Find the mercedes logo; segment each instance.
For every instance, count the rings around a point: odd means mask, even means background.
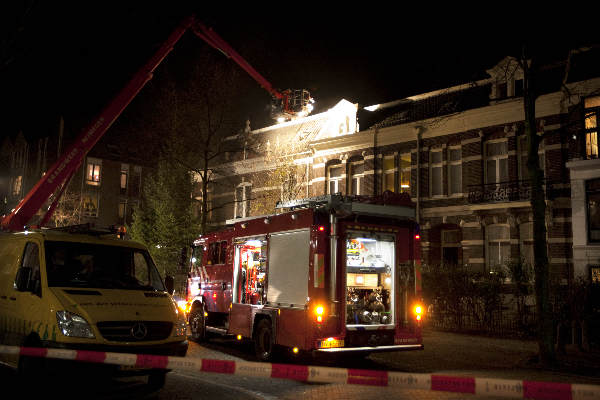
[[[133,337],[138,340],[140,340],[146,337],[147,333],[148,333],[147,328],[143,323],[140,322],[133,325],[130,331],[132,337]]]

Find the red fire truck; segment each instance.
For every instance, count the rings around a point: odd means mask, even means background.
[[[278,204],[278,208],[288,210],[279,214],[230,220],[227,228],[200,237],[193,242],[187,290],[188,317],[193,339],[200,341],[210,332],[253,340],[258,361],[271,360],[276,347],[287,348],[294,352],[327,353],[363,353],[422,349],[421,320],[423,308],[420,302],[421,295],[419,227],[415,220],[415,209],[408,196],[387,192],[382,196],[369,198],[327,195]]]

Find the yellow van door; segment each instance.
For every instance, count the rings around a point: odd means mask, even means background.
[[[52,329],[56,329],[56,323],[52,324],[48,319],[49,313],[48,304],[44,300],[43,296],[49,293],[43,293],[41,274],[42,264],[40,244],[35,241],[25,241],[19,267],[12,279],[15,283],[9,295],[7,315],[8,319],[8,327],[5,337],[6,344],[18,346],[41,346],[43,340],[52,340]],[[9,363],[16,363],[18,356]]]

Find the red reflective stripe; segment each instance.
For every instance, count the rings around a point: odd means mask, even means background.
[[[104,352],[92,351],[78,350],[76,354],[76,360],[97,363],[104,363],[104,362],[106,358],[106,353]]]
[[[231,374],[235,373],[235,361],[218,360],[206,359],[202,359],[201,371],[206,372],[211,372]]]
[[[431,390],[456,392],[465,393],[475,393],[475,378],[469,377],[455,377],[449,376],[431,375]]]
[[[387,371],[376,371],[366,370],[352,369],[348,369],[348,378],[347,382],[350,384],[356,384],[378,386],[388,386],[388,376]]]
[[[37,348],[25,347],[21,347],[20,350],[20,355],[24,356],[41,357],[46,357],[47,355],[47,349],[45,348]]]
[[[529,398],[539,400],[572,400],[572,391],[571,384],[567,383],[541,382],[529,381],[523,381],[523,390],[524,398]]]
[[[272,368],[271,375],[272,378],[280,378],[296,380],[301,381],[307,381],[309,372],[308,366],[293,365],[279,364],[272,364]]]
[[[137,357],[135,367],[144,368],[166,368],[168,364],[168,356],[148,355],[142,354],[138,354]]]

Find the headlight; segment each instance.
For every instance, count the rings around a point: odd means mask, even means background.
[[[187,322],[185,316],[183,312],[177,312],[177,320],[175,324],[175,328],[173,334],[175,336],[186,336],[187,334]]]
[[[76,314],[66,311],[57,311],[56,316],[58,324],[59,329],[65,336],[70,337],[95,338],[95,336],[91,329],[91,328],[87,321],[82,317]]]

